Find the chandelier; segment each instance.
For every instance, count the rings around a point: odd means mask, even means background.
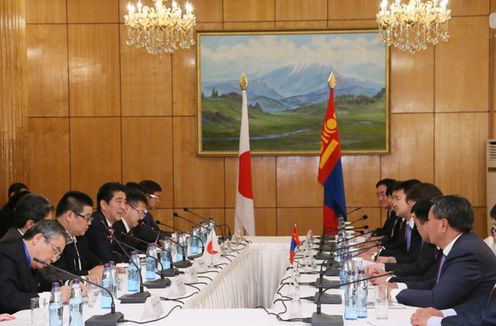
[[[379,39],[383,41],[387,46],[393,45],[401,50],[408,51],[413,54],[418,51],[426,49],[429,43],[435,45],[442,41],[446,42],[449,38],[448,29],[448,22],[451,17],[451,10],[446,8],[448,0],[443,0],[438,4],[438,0],[428,1],[424,3],[419,0],[409,0],[408,4],[400,4],[401,0],[395,0],[388,8],[389,0],[382,0],[381,7],[377,15],[377,22],[379,26]]]
[[[144,49],[150,54],[162,57],[166,54],[173,53],[178,47],[183,48],[187,48],[195,44],[194,37],[194,28],[196,25],[196,18],[192,13],[193,9],[191,4],[188,1],[185,6],[185,14],[174,0],[170,7],[166,7],[163,0],[154,0],[155,7],[143,6],[140,0],[135,5],[129,3],[127,7],[129,13],[124,16],[127,33],[126,45]]]

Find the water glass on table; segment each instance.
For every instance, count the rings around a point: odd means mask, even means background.
[[[383,284],[378,284],[375,289],[375,311],[376,319],[385,320],[383,319],[388,319],[388,304],[389,306],[388,297],[388,288],[387,283]]]
[[[31,325],[34,326],[44,326],[48,324],[48,317],[47,319],[48,311],[48,301],[46,297],[34,297],[30,299],[31,315]]]

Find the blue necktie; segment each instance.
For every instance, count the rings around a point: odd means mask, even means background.
[[[412,229],[408,223],[407,227],[406,236],[406,241],[407,251],[409,251],[411,246],[411,237]]]
[[[439,268],[437,276],[436,284],[438,283],[441,275],[442,269],[443,266],[445,261],[446,257],[443,253],[442,256],[440,260]]]

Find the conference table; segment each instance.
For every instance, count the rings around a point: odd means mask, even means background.
[[[152,294],[170,300],[160,301],[166,318],[146,324],[150,325],[178,324],[185,325],[258,325],[277,325],[286,324],[259,307],[266,307],[269,312],[278,314],[285,310],[279,299],[281,295],[289,295],[290,286],[281,286],[281,280],[287,279],[291,272],[289,265],[289,251],[290,237],[249,237],[248,242],[234,246],[232,251],[217,259],[214,266],[209,268],[206,263],[200,270],[197,281],[185,286],[187,291],[180,296],[185,299],[177,300],[176,287],[170,287],[163,289],[147,289]],[[399,305],[390,306],[388,320],[376,320],[373,307],[368,310],[368,318],[350,321],[345,320],[343,325],[410,325],[410,317],[416,308]],[[116,311],[123,313],[126,320],[145,322],[153,319],[145,311],[145,304],[122,304],[116,299]],[[15,313],[16,320],[3,322],[2,325],[31,325],[31,313],[29,309]],[[99,307],[99,298],[92,308],[85,305],[83,311],[83,321],[94,315],[104,314],[110,311]],[[311,317],[316,305],[312,302],[301,299],[301,317]],[[343,315],[344,304],[322,306],[322,312],[335,315]],[[300,284],[300,297],[313,296],[316,291],[315,287]],[[302,274],[300,280],[302,284],[315,281],[318,275],[313,274]],[[64,306],[64,325],[68,325],[68,306]],[[331,289],[327,293],[342,294],[342,289]],[[294,316],[287,313],[280,314],[281,318],[286,319]],[[297,325],[309,325],[304,323],[292,322]],[[132,325],[132,322],[126,322],[121,325]],[[325,278],[337,280],[337,276]],[[176,277],[171,278],[173,285]],[[288,307],[291,302],[285,302]]]

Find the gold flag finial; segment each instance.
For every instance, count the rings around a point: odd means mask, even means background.
[[[245,74],[243,73],[240,80],[240,86],[242,90],[246,90],[248,85],[248,81]]]
[[[336,86],[336,81],[335,76],[333,72],[332,71],[328,79],[328,83],[329,87],[334,89]]]

